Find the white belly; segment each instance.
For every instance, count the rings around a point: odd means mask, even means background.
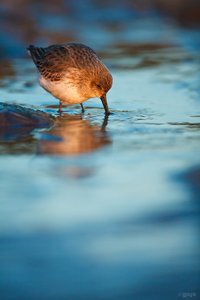
[[[86,100],[79,92],[77,87],[69,82],[67,82],[67,80],[59,82],[53,82],[44,78],[43,76],[40,76],[39,81],[41,86],[47,91],[57,98],[62,102],[68,104],[72,104],[81,103]]]

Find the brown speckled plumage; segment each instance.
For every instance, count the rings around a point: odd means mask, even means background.
[[[109,114],[106,98],[106,94],[112,85],[112,77],[108,70],[91,48],[82,44],[69,43],[65,45],[53,45],[45,48],[30,46],[29,45],[28,50],[40,74],[40,83],[44,89],[45,89],[60,100],[60,106],[63,103],[71,104],[80,103],[80,104],[90,98],[96,97],[100,97],[104,106],[105,112]]]

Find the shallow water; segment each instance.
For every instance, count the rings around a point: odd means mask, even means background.
[[[104,112],[100,99],[94,99],[85,103],[86,112],[82,114],[79,106],[65,107],[63,115],[59,116],[57,112],[57,101],[39,87],[36,80],[36,73],[30,59],[10,59],[1,63],[0,84],[0,101],[48,113],[55,123],[41,128],[28,130],[6,127],[0,137],[0,196],[0,293],[2,299],[177,299],[187,297],[199,298],[199,254],[200,142],[200,122],[199,55],[192,43],[188,43],[191,49],[186,48],[183,31],[176,37],[182,41],[176,47],[148,41],[140,43],[130,40],[129,32],[124,30],[123,35],[127,32],[127,40],[106,48],[99,47],[99,51],[113,74],[114,84],[108,95],[109,106],[112,113],[108,118],[104,118]],[[178,29],[171,30],[167,27],[157,30],[157,35],[161,35],[160,31],[175,37]],[[138,32],[143,32],[143,26],[138,26]]]

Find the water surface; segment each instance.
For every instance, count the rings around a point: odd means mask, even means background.
[[[1,61],[0,86],[0,101],[7,104],[16,104],[23,109],[38,110],[50,116],[51,122],[38,128],[4,126],[0,135],[0,194],[0,293],[2,299],[158,299],[178,299],[186,297],[199,298],[199,242],[200,122],[199,55],[195,47],[195,40],[186,47],[184,38],[187,34],[175,27],[171,28],[164,23],[155,31],[150,27],[144,31],[144,23],[138,24],[137,34],[143,41],[138,41],[137,36],[131,35],[131,30],[121,30],[121,40],[108,42],[105,38],[108,47],[97,46],[99,53],[110,69],[114,79],[114,85],[107,97],[112,114],[106,119],[100,99],[92,99],[85,103],[86,112],[82,114],[79,106],[65,107],[62,116],[57,115],[58,101],[39,87],[35,68],[29,59],[10,59]],[[170,37],[170,43],[155,42],[155,35],[160,36],[164,35]],[[154,35],[150,41],[146,38]]]

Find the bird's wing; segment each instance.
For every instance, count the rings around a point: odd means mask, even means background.
[[[69,67],[71,63],[70,59],[69,50],[63,45],[56,45],[50,46],[46,48],[36,47],[32,45],[28,47],[28,51],[32,58],[39,71],[44,78],[53,81],[60,81],[66,72],[67,67]]]
[[[32,46],[32,45],[28,47],[29,54],[30,54],[34,62],[42,76],[49,80],[54,81],[58,81],[62,79],[66,74],[68,69],[77,69],[81,72],[85,72],[92,67],[94,67],[98,58],[95,52],[91,48],[81,44],[69,43],[65,45],[53,45],[46,48],[41,48]]]

